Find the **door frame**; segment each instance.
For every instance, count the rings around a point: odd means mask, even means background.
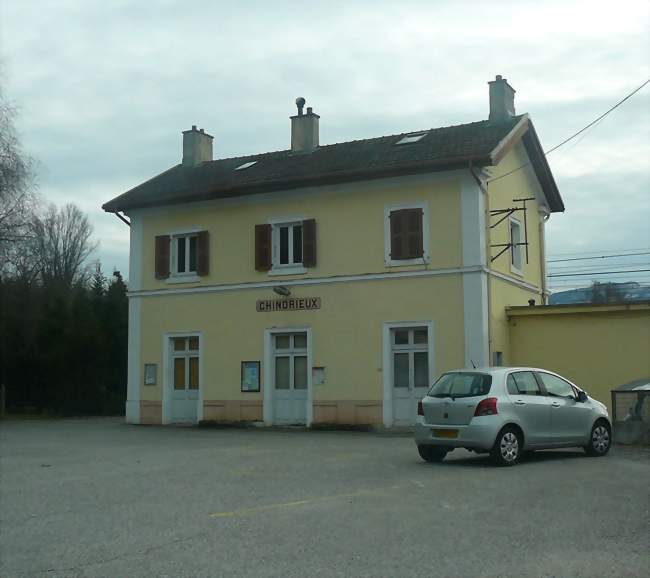
[[[284,327],[276,327],[264,329],[264,360],[263,409],[263,418],[265,425],[273,425],[274,421],[273,410],[273,355],[274,351],[273,344],[273,336],[276,334],[304,332],[307,336],[307,375],[306,426],[310,427],[313,420],[313,401],[312,378],[313,357],[312,352],[313,348],[312,333],[311,327],[307,326],[288,326]]]
[[[173,395],[171,359],[171,338],[176,337],[198,337],[199,341],[199,385],[197,401],[196,423],[203,421],[203,405],[204,391],[203,393],[204,375],[203,363],[204,357],[204,346],[203,331],[172,331],[163,333],[162,340],[162,393],[162,425],[172,424],[172,409]]]
[[[382,327],[383,345],[382,365],[383,383],[383,421],[384,427],[388,428],[392,427],[394,422],[393,409],[393,366],[391,333],[392,329],[419,327],[427,327],[428,353],[428,363],[429,381],[432,385],[435,374],[435,355],[434,332],[434,322],[430,320],[415,321],[384,322]]]

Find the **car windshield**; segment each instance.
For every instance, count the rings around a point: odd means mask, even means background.
[[[487,374],[467,372],[456,372],[452,373],[443,374],[434,384],[428,394],[429,396],[442,398],[447,397],[457,398],[458,397],[467,397],[482,396],[489,393],[492,381],[492,376]]]

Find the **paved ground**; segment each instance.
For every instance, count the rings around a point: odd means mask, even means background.
[[[0,576],[49,576],[174,576],[465,576],[647,576],[650,560],[650,453],[646,450],[617,449],[604,459],[586,458],[582,452],[557,451],[537,454],[512,469],[493,468],[487,459],[456,450],[441,466],[420,462],[411,438],[361,433],[179,428],[128,426],[113,418],[57,421],[8,421],[0,424]]]

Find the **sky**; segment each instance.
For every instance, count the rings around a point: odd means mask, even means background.
[[[20,111],[15,124],[25,152],[37,161],[39,193],[47,203],[77,203],[89,216],[99,245],[95,254],[106,271],[128,271],[128,226],[101,210],[101,204],[181,161],[181,132],[195,123],[214,136],[215,159],[289,148],[289,116],[295,113],[294,98],[302,95],[320,116],[321,145],[479,120],[488,116],[488,81],[501,73],[516,90],[516,113],[529,112],[545,151],[585,126],[650,77],[650,4],[646,1],[383,1],[187,1],[2,0],[0,7],[0,81],[5,95]],[[566,205],[566,213],[553,215],[547,226],[547,253],[550,260],[650,250],[650,84],[590,130],[547,157]],[[551,269],[576,265],[594,276],[552,279],[552,286],[559,289],[599,279],[650,281],[650,273],[599,276],[594,273],[627,263],[650,269],[650,254],[633,257],[551,264]]]

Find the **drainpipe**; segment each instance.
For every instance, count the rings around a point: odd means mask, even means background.
[[[490,211],[489,205],[488,182],[484,184],[480,177],[475,173],[471,160],[468,167],[470,173],[475,180],[484,196],[484,211],[485,233],[485,249],[486,261],[484,266],[487,270],[487,299],[488,335],[488,365],[492,365],[492,356],[493,358],[492,345],[491,316],[492,308],[491,273],[490,244],[489,210]]]
[[[545,244],[545,223],[550,219],[550,213],[545,210],[538,211],[543,214],[543,216],[539,223],[540,254],[540,270],[541,278],[542,300],[542,304],[546,305],[547,303],[548,297],[546,261]]]
[[[130,227],[130,222],[125,216],[121,215],[118,211],[115,211],[112,213],[128,226]]]

